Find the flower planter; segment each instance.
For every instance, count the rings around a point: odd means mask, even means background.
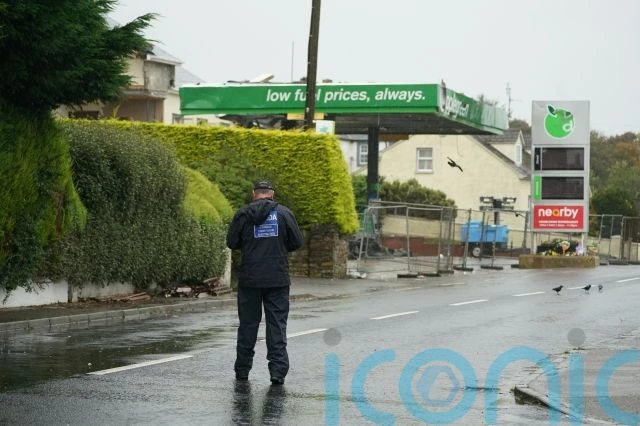
[[[560,255],[556,256],[542,255],[519,255],[519,267],[522,269],[535,269],[576,268],[596,268],[599,264],[599,260],[598,256],[564,256]]]

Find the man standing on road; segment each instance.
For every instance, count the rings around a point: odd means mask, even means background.
[[[246,381],[253,364],[254,349],[261,320],[263,305],[266,319],[266,337],[268,366],[272,384],[282,385],[289,368],[286,331],[289,307],[290,280],[288,266],[288,253],[300,248],[303,243],[303,238],[294,215],[288,208],[273,201],[274,193],[273,185],[268,181],[259,181],[254,185],[252,202],[235,213],[227,235],[227,246],[231,249],[240,249],[242,256],[237,295],[237,304],[239,323],[237,338],[235,369],[236,379]]]

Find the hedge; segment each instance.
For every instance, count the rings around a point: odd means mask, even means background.
[[[174,147],[177,155],[182,164],[200,171],[211,181],[216,183],[235,209],[247,202],[253,179],[271,179],[275,186],[277,199],[292,209],[303,229],[316,225],[336,225],[342,233],[352,233],[359,229],[351,180],[337,138],[331,135],[320,135],[306,132],[160,124],[109,120],[91,123],[92,127],[130,129],[145,135],[150,135]]]
[[[202,183],[195,172],[186,171],[179,165],[174,151],[167,146],[142,135],[116,127],[101,125],[95,122],[63,120],[61,126],[69,140],[77,190],[89,213],[86,228],[81,232],[75,232],[65,243],[64,272],[70,283],[80,285],[89,282],[100,284],[115,282],[130,282],[142,289],[152,283],[165,283],[221,276],[226,264],[225,239],[226,220],[230,217],[231,207],[216,198],[213,187]]]
[[[73,227],[80,229],[86,221],[86,212],[73,185],[68,145],[49,114],[24,117],[7,106],[0,107],[0,285],[8,293],[18,287],[23,287],[28,291],[34,289],[41,277],[51,278],[58,274],[61,260],[58,244]]]
[[[184,201],[185,209],[193,216],[212,224],[228,223],[231,219],[234,213],[233,209],[228,201],[221,192],[217,185],[209,181],[204,175],[197,171],[183,166],[182,170],[187,179],[187,189]]]

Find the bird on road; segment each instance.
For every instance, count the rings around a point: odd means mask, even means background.
[[[586,294],[587,292],[588,294],[591,287],[591,285],[589,284],[581,288],[584,290],[585,290]]]
[[[449,157],[447,157],[448,161],[448,165],[453,168],[456,167],[462,172],[463,172],[463,170],[460,165],[457,164],[454,160]]]
[[[598,291],[601,292],[603,291],[603,284],[599,284],[598,287]]]
[[[556,292],[556,293],[558,296],[563,287],[563,285],[559,285],[561,286],[554,287],[552,290]]]

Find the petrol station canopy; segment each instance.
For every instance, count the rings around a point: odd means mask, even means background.
[[[334,121],[336,134],[366,134],[369,128],[376,127],[381,134],[500,134],[509,127],[507,115],[503,109],[471,98],[449,89],[443,84],[354,84],[318,83],[316,87],[315,118]],[[283,84],[277,83],[235,83],[219,85],[185,85],[179,89],[181,112],[186,115],[201,115],[208,114],[223,115],[229,118],[241,116],[270,117],[278,116],[293,127],[304,120],[306,93],[306,83]]]

